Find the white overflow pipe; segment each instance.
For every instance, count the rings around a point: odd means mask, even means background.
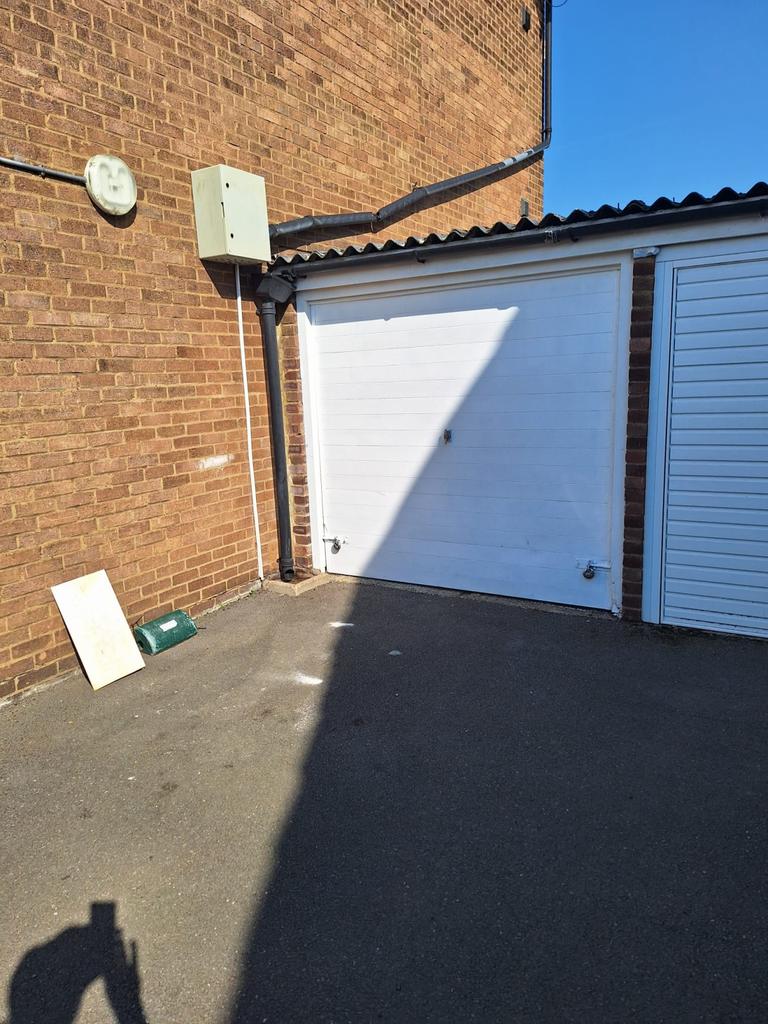
[[[235,275],[237,310],[243,389],[245,412],[248,463],[257,555],[258,577],[261,582],[264,578],[260,527],[256,491],[249,394],[247,375],[244,324],[243,319],[240,274],[239,264],[235,264]]]

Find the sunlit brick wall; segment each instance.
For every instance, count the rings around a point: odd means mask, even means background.
[[[101,151],[122,155],[138,177],[139,201],[135,217],[121,225],[100,216],[79,187],[0,170],[1,348],[2,518],[0,522],[0,695],[62,673],[76,662],[49,591],[50,585],[105,567],[130,621],[181,606],[194,614],[253,585],[257,574],[248,477],[232,267],[206,268],[197,261],[189,175],[194,168],[222,161],[265,176],[272,219],[375,207],[418,185],[495,160],[539,140],[540,44],[536,3],[530,33],[521,30],[519,5],[486,0],[435,3],[296,0],[291,3],[74,0],[8,1],[0,5],[0,123],[3,154],[81,174],[87,157]],[[394,227],[393,236],[519,217],[519,198],[528,198],[533,216],[541,211],[541,164]],[[274,501],[262,354],[254,306],[245,302],[258,496],[267,572],[276,568]],[[294,439],[294,500],[300,500],[301,438]],[[297,393],[288,416],[301,415]],[[283,336],[292,344],[288,316]]]

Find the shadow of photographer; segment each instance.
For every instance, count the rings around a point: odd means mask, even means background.
[[[44,944],[31,948],[23,957],[16,968],[9,987],[9,1024],[74,1024],[85,990],[99,978],[103,979],[106,994],[118,1024],[148,1024],[141,1001],[136,942],[131,942],[128,950],[116,922],[116,904],[112,901],[91,903],[91,917],[88,924],[68,927]]]

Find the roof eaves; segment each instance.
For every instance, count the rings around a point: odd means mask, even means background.
[[[433,232],[423,237],[410,236],[403,240],[388,239],[382,242],[371,241],[363,245],[350,244],[344,248],[332,247],[328,249],[299,252],[287,257],[278,255],[273,262],[272,268],[294,267],[311,263],[342,260],[349,257],[423,248],[448,247],[453,243],[497,236],[513,236],[589,224],[595,226],[605,222],[628,220],[658,213],[703,209],[720,205],[725,207],[748,200],[768,197],[768,184],[760,180],[747,191],[740,193],[728,187],[722,189],[711,197],[705,197],[697,192],[692,192],[679,202],[662,196],[649,205],[638,198],[621,207],[605,204],[594,211],[576,209],[564,217],[550,212],[537,222],[523,216],[516,224],[500,221],[489,227],[477,225],[467,229],[454,229],[447,233]]]

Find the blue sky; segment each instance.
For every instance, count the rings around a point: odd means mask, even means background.
[[[710,194],[727,185],[742,191],[758,180],[768,179],[768,0],[572,0],[554,10],[553,141],[545,162],[545,210],[564,214],[577,207],[594,209],[605,202],[626,204],[632,197],[651,201],[661,194],[679,199],[692,190]]]

